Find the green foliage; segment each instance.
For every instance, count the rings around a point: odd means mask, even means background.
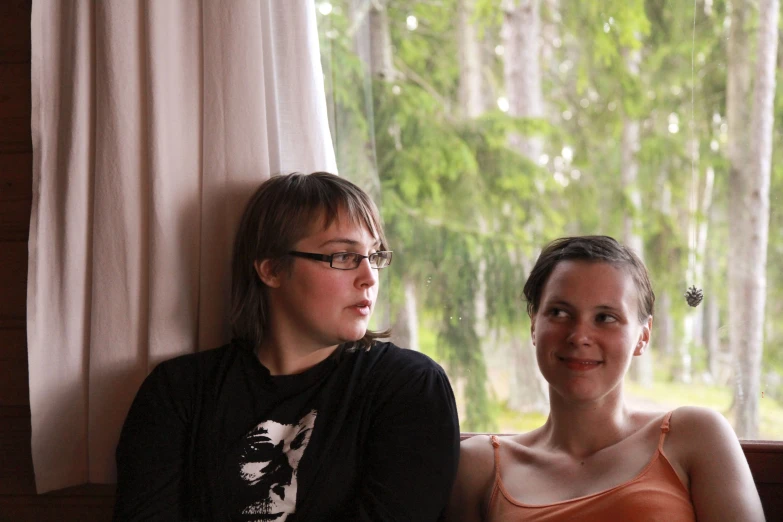
[[[373,80],[355,39],[357,1],[338,0],[329,16],[318,16],[327,96],[340,172],[369,190],[379,203],[396,260],[385,287],[393,309],[403,303],[402,278],[417,284],[423,350],[436,356],[465,389],[463,431],[494,429],[504,410],[487,390],[488,370],[478,333],[477,296],[486,295],[486,328],[525,335],[527,320],[521,289],[541,245],[562,235],[596,233],[623,236],[623,218],[636,217],[656,292],[673,296],[671,309],[659,311],[672,317],[677,334],[689,309],[681,297],[688,285],[689,225],[708,223],[707,252],[714,270],[701,281],[708,299],[718,300],[721,325],[729,321],[726,290],[729,202],[726,120],[727,1],[716,0],[710,4],[653,0],[561,0],[555,11],[542,2],[542,37],[546,46],[541,58],[546,117],[541,119],[514,118],[494,108],[473,119],[462,118],[459,103],[460,68],[457,0],[387,2],[396,77]],[[783,125],[775,125],[769,249],[765,369],[783,374],[783,296],[783,214],[777,204],[783,192]],[[488,99],[505,95],[503,68],[508,57],[497,51],[505,19],[502,0],[476,0],[471,20],[477,26],[484,65],[481,77]],[[639,124],[636,183],[624,190],[621,185],[623,128],[631,121]],[[511,136],[541,139],[547,161],[530,160],[509,145]],[[709,168],[715,171],[711,210],[700,207]],[[775,101],[776,124],[783,121],[783,95],[780,88]],[[694,349],[695,368],[706,368],[704,349]],[[667,357],[659,357],[659,374],[669,375]],[[633,194],[642,194],[639,209],[632,203]],[[408,27],[407,17],[415,17],[415,30]],[[698,155],[692,155],[691,141],[697,141]],[[692,195],[696,194],[700,205],[693,209]]]
[[[502,8],[504,0],[476,0],[474,10],[474,18],[479,27],[489,31],[493,30],[497,31],[501,27],[503,20],[503,12]]]

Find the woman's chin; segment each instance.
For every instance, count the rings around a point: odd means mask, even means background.
[[[343,332],[343,335],[341,336],[341,340],[343,343],[348,342],[353,342],[361,340],[365,335],[368,329],[364,328],[346,332]]]

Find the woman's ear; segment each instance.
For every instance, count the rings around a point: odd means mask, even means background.
[[[277,263],[269,259],[259,260],[254,262],[254,267],[259,278],[265,285],[271,288],[276,288],[280,286],[279,267]]]
[[[643,354],[645,349],[649,343],[651,335],[651,331],[653,322],[653,317],[649,316],[646,322],[642,326],[642,331],[640,335],[639,340],[634,350],[634,356],[639,356]]]
[[[536,316],[535,314],[530,318],[531,320],[531,324],[530,328],[531,336],[531,340],[534,347],[536,345],[535,330],[535,322]]]

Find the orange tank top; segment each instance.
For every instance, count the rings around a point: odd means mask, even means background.
[[[531,505],[516,501],[507,491],[500,476],[499,440],[495,435],[490,438],[494,448],[495,470],[495,480],[487,511],[486,521],[493,522],[537,521],[554,522],[576,520],[587,522],[597,521],[634,520],[677,522],[692,522],[696,520],[689,492],[678,476],[663,452],[663,446],[671,415],[670,411],[663,420],[658,447],[647,466],[633,479],[605,491],[577,498],[544,505]]]

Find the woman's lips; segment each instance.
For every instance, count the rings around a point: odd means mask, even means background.
[[[364,300],[355,304],[350,307],[354,310],[360,315],[365,316],[369,316],[371,312],[371,308],[372,302],[368,300]]]
[[[584,372],[592,370],[598,367],[603,362],[595,360],[559,357],[557,358],[566,365],[565,366],[571,370]]]

